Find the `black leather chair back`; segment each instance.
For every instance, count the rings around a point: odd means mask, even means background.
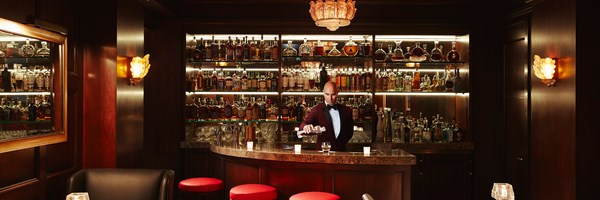
[[[91,200],[172,200],[174,179],[174,171],[162,169],[126,169],[108,168],[106,169],[83,169],[77,172],[70,177],[67,184],[67,194],[75,192],[88,192],[89,196]]]

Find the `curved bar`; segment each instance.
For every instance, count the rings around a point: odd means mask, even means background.
[[[286,200],[295,194],[307,191],[323,191],[333,193],[345,199],[360,199],[364,193],[368,193],[376,199],[410,200],[411,194],[411,169],[416,163],[415,156],[399,149],[380,150],[375,148],[370,155],[363,155],[363,152],[338,152],[324,153],[317,150],[301,149],[300,153],[296,154],[292,145],[279,143],[258,143],[249,151],[245,145],[211,145],[209,149],[216,154],[217,162],[215,162],[219,175],[224,181],[226,190],[241,184],[252,183],[266,184],[275,187],[278,192],[278,200]],[[315,144],[303,144],[303,147],[311,147]]]
[[[247,150],[246,146],[236,145],[211,145],[211,151],[218,154],[236,157],[254,159],[289,162],[319,163],[328,164],[341,164],[364,165],[416,165],[416,160],[415,156],[401,149],[379,150],[372,150],[370,155],[364,155],[363,152],[337,152],[323,153],[322,151],[303,149],[298,155],[294,151],[293,146],[276,143],[259,143],[254,146],[252,151]]]

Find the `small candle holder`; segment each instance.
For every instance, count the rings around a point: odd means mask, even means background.
[[[300,154],[301,153],[301,149],[302,145],[300,144],[295,144],[294,147],[294,153],[296,154]]]
[[[514,192],[511,184],[505,183],[494,183],[491,193],[491,195],[494,199],[499,200],[514,200]]]
[[[365,156],[369,156],[371,152],[371,147],[369,146],[363,146],[363,153]]]
[[[253,141],[247,141],[247,150],[249,151],[253,151],[254,145]]]

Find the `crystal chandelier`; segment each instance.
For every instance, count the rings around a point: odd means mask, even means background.
[[[320,27],[325,27],[331,31],[336,31],[340,27],[347,26],[352,22],[350,22],[354,17],[357,9],[355,7],[355,1],[351,0],[345,1],[347,0],[316,0],[310,2],[310,9],[309,11],[313,20],[314,20],[316,25]]]

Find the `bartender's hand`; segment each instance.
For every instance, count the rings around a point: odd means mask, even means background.
[[[310,133],[314,131],[314,128],[312,124],[308,124],[304,126],[303,129],[304,133],[306,134]]]

